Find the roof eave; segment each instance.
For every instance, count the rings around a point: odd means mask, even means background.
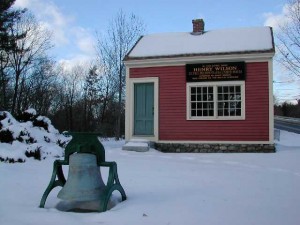
[[[155,56],[137,57],[130,57],[128,53],[124,59],[124,61],[140,60],[155,59],[163,59],[174,58],[191,57],[195,57],[200,56],[198,57],[213,56],[234,55],[242,55],[249,54],[268,53],[275,54],[275,52],[274,43],[271,49],[263,50],[253,50],[245,51],[227,52],[208,53],[184,54],[171,55]]]

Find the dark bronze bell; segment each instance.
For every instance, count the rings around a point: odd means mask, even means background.
[[[105,187],[100,171],[99,167],[97,165],[96,157],[94,154],[80,153],[76,153],[69,156],[69,171],[67,180],[65,184],[57,196],[59,198],[66,201],[90,201],[99,200],[102,194]]]

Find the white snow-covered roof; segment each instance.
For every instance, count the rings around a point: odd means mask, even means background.
[[[167,33],[153,34],[142,36],[126,57],[125,60],[145,58],[158,58],[162,57],[202,55],[222,54],[239,53],[264,52],[274,52],[274,47],[272,29],[269,27],[252,27],[250,28],[245,28],[225,29],[206,31],[202,34],[196,35],[189,32]]]

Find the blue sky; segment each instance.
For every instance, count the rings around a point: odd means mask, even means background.
[[[44,26],[53,31],[53,41],[55,45],[53,53],[57,61],[72,65],[91,59],[95,56],[94,48],[95,42],[95,32],[106,32],[110,21],[116,16],[117,12],[121,9],[128,14],[133,13],[141,18],[144,22],[146,26],[146,33],[171,32],[191,31],[192,27],[192,19],[203,18],[205,22],[205,30],[239,27],[264,26],[265,25],[273,26],[275,30],[279,20],[285,19],[282,15],[287,0],[219,0],[215,1],[203,0],[153,0],[149,1],[133,0],[112,0],[114,1],[102,0],[16,0],[16,6],[29,8]],[[295,96],[295,89],[300,85],[290,84],[275,84],[275,92],[281,98],[291,98]],[[282,76],[282,72],[275,64],[275,80],[286,80],[286,76]],[[293,93],[290,94],[285,90],[281,92],[282,85],[286,89],[290,89]]]
[[[85,0],[56,0],[52,2],[59,7],[64,14],[75,16],[77,24],[94,29],[100,29],[104,28],[108,25],[108,21],[116,14],[119,9],[123,9],[127,13],[133,13],[141,17],[146,23],[148,28],[148,32],[186,31],[190,30],[191,24],[191,20],[195,18],[204,18],[209,29],[213,29],[230,27],[253,26],[259,26],[263,25],[266,19],[265,14],[270,13],[279,14],[282,10],[282,8],[286,1],[280,0],[220,0],[216,1],[202,0],[153,0],[149,1],[133,0],[122,1],[118,0],[113,1]]]

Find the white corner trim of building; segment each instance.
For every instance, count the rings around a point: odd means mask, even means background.
[[[270,144],[274,144],[274,107],[273,90],[273,60],[272,58],[268,60],[268,64],[269,78],[269,140]]]

